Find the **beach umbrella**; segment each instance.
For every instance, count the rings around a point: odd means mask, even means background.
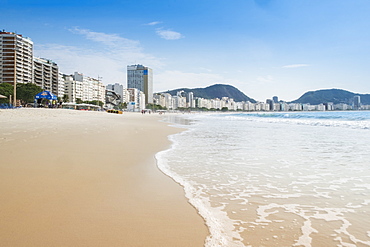
[[[0,94],[0,98],[8,98],[5,96]]]
[[[39,99],[44,98],[50,100],[57,100],[57,96],[53,94],[49,91],[45,91],[38,93],[35,97],[35,99]]]

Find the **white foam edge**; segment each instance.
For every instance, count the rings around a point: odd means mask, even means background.
[[[204,220],[209,230],[210,234],[205,240],[205,247],[222,247],[226,246],[235,247],[240,247],[244,246],[241,241],[243,240],[239,233],[236,231],[232,220],[227,215],[227,213],[218,208],[212,207],[208,198],[201,197],[194,186],[192,186],[192,182],[186,180],[171,170],[165,157],[167,153],[172,151],[177,145],[181,145],[176,140],[176,136],[187,134],[193,130],[187,126],[181,126],[189,129],[173,135],[168,136],[168,138],[172,143],[169,149],[158,152],[155,156],[157,162],[157,166],[161,171],[183,187],[186,197],[191,205],[197,210],[199,214]],[[179,125],[174,125],[174,127],[179,127]]]

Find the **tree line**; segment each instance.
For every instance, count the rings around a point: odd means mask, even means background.
[[[41,87],[36,85],[36,84],[31,83],[27,83],[25,84],[21,83],[16,85],[17,89],[16,87],[17,92],[16,93],[17,100],[21,100],[20,101],[22,105],[26,105],[29,103],[34,103],[34,97],[39,93],[43,91],[44,91]],[[6,83],[0,83],[0,94],[5,96],[8,98],[0,99],[0,103],[10,103],[11,105],[10,98],[14,96],[13,95],[14,91],[14,87],[12,84]],[[83,101],[80,99],[76,99],[76,103],[81,104],[81,103],[92,104],[102,106],[104,105],[104,102],[95,100],[91,101]],[[68,95],[64,95],[62,98],[58,97],[58,102],[69,102],[69,98]]]

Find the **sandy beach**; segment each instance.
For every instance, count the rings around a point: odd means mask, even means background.
[[[208,232],[203,220],[185,198],[183,188],[161,172],[156,166],[155,153],[168,148],[170,144],[166,136],[181,131],[160,121],[161,115],[143,115],[134,113],[119,115],[100,112],[87,112],[57,109],[17,109],[13,110],[0,110],[0,246],[197,246],[203,246]]]

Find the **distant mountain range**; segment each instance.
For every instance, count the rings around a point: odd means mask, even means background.
[[[298,99],[291,102],[292,103],[308,103],[312,105],[318,105],[316,104],[331,102],[335,104],[343,103],[348,104],[352,104],[353,102],[354,96],[360,96],[361,100],[361,104],[368,105],[370,105],[370,94],[358,94],[344,90],[340,89],[326,89],[324,90],[310,91],[305,93],[299,98]]]
[[[226,97],[233,98],[235,102],[248,101],[249,101],[253,103],[257,102],[255,100],[247,96],[242,92],[236,88],[230,85],[218,84],[217,84],[204,88],[193,88],[195,89],[183,88],[177,89],[165,92],[170,94],[174,97],[179,91],[183,91],[186,93],[193,92],[194,96],[194,97],[198,97],[208,99],[212,99],[217,98],[221,99],[222,97]]]
[[[344,90],[340,89],[327,89],[323,90],[310,91],[305,93],[299,98],[289,103],[301,103],[315,105],[323,103],[331,102],[335,104],[343,103],[348,104],[353,104],[353,98],[357,95],[361,97],[361,104],[370,105],[370,94],[358,94]],[[249,97],[242,92],[236,88],[230,85],[217,84],[204,88],[196,88],[192,89],[186,88],[182,88],[169,91],[165,92],[175,96],[178,91],[184,91],[184,93],[193,92],[194,97],[199,97],[207,99],[210,99],[226,97],[233,98],[237,102],[245,101],[249,101],[253,103],[257,103],[254,99]]]

